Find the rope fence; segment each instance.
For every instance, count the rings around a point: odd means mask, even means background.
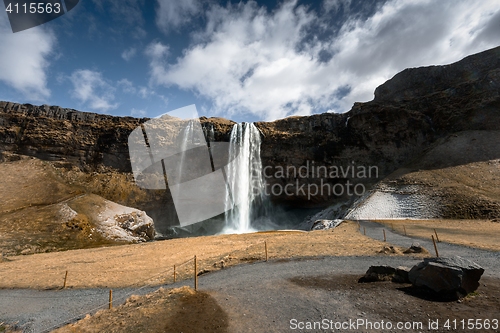
[[[407,225],[404,224],[400,225],[400,229],[398,231],[398,228],[394,226],[394,223],[390,223],[391,231],[396,232],[397,232],[406,236],[408,236],[407,227]],[[434,234],[433,236],[432,234],[430,239],[434,238],[436,243],[441,243],[441,240],[436,229],[437,228],[432,228]],[[361,233],[362,230],[363,235],[366,235],[366,227],[361,228],[361,225],[359,225],[359,229]],[[386,242],[386,233],[384,228],[382,232],[383,232],[384,242]],[[411,224],[408,228],[410,231],[415,229]],[[422,236],[416,236],[419,237],[424,237]]]
[[[219,256],[204,258],[200,260],[199,256],[195,255],[181,263],[172,265],[157,273],[133,283],[128,286],[122,288],[129,288],[138,287],[118,297],[113,297],[113,290],[109,289],[109,295],[108,302],[104,302],[99,305],[78,314],[63,322],[58,323],[40,331],[43,332],[50,332],[55,329],[74,322],[83,318],[88,314],[93,314],[100,310],[113,308],[113,304],[121,304],[131,296],[146,288],[151,288],[155,286],[167,286],[171,283],[175,284],[180,281],[192,278],[194,290],[198,290],[198,276],[213,271],[214,269],[222,269],[231,265],[231,259],[237,259],[241,262],[269,261],[269,243],[265,240],[228,253],[224,257]],[[11,297],[22,298],[49,298],[53,299],[74,298],[74,295],[47,296],[21,296],[17,295]],[[64,282],[60,289],[66,289],[72,274],[72,270],[67,269],[64,274]],[[99,295],[103,295],[103,291],[87,294],[78,297],[87,297]],[[436,256],[439,257],[436,241],[432,235]],[[433,229],[438,243],[439,239],[436,230]],[[406,226],[402,225],[404,233],[406,236]],[[386,237],[385,229],[383,229],[384,242]],[[366,235],[366,228],[363,226],[363,234]],[[359,230],[362,228],[358,221]],[[394,230],[393,223],[390,228]]]
[[[63,322],[58,323],[42,330],[43,333],[52,331],[58,328],[82,319],[88,314],[92,314],[101,309],[113,309],[113,303],[120,304],[133,295],[146,288],[155,287],[146,282],[163,277],[163,282],[155,286],[165,285],[169,285],[168,281],[175,283],[187,279],[192,275],[194,282],[194,289],[198,290],[198,276],[204,273],[212,271],[207,268],[212,268],[216,266],[217,262],[213,263],[214,259],[220,257],[211,257],[200,261],[196,255],[194,257],[166,269],[160,273],[153,275],[145,279],[138,281],[129,287],[137,285],[141,286],[128,292],[124,295],[113,298],[113,292],[111,288],[109,291],[109,297],[108,302],[99,305],[95,307],[80,313]],[[262,242],[251,244],[245,248],[235,251],[224,256],[222,262],[226,258],[230,259],[237,257],[232,257],[231,254],[235,255],[239,253],[248,253],[251,248],[259,246],[262,247],[262,256],[259,258],[251,257],[251,259],[268,261],[269,257],[268,252],[268,244],[265,240],[262,244]],[[60,296],[39,297],[29,296],[12,296],[18,298],[74,298],[74,295],[62,295]],[[64,283],[62,288],[66,290],[69,270],[65,270]],[[82,295],[83,296],[94,296],[102,294],[102,291],[90,294]],[[193,263],[193,267],[185,266],[189,263]],[[226,266],[221,265],[221,269]],[[200,271],[199,267],[203,267]]]

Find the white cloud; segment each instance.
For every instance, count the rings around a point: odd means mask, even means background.
[[[146,87],[142,86],[140,86],[137,92],[140,97],[144,99],[150,96],[155,94],[155,92],[151,90]]]
[[[94,111],[105,112],[118,108],[118,103],[113,103],[115,98],[115,88],[105,80],[100,72],[84,69],[82,70],[78,70],[72,73],[70,80],[73,85],[72,96]]]
[[[132,47],[127,49],[122,52],[121,56],[125,61],[129,62],[135,56],[137,52],[136,48],[135,48]]]
[[[202,8],[202,0],[157,0],[156,21],[157,26],[164,32],[167,33],[171,30],[177,29],[185,25],[191,21],[193,17],[199,14]]]
[[[306,30],[316,27],[319,22],[326,26],[329,18],[297,5],[297,1],[286,1],[273,12],[269,12],[251,1],[225,7],[214,5],[206,13],[206,28],[196,33],[194,43],[173,63],[168,63],[169,46],[157,41],[150,44],[146,52],[150,59],[150,71],[152,83],[192,90],[196,93],[211,100],[216,113],[226,116],[241,112],[249,112],[261,119],[271,120],[294,114],[306,114],[329,110],[343,112],[349,109],[353,102],[371,100],[376,87],[406,67],[448,63],[456,61],[468,55],[500,44],[500,34],[491,33],[498,24],[497,1],[445,0],[441,1],[421,0],[393,0],[386,2],[368,19],[355,16],[344,23],[339,32],[320,38],[308,37],[306,44],[303,40]],[[339,2],[329,1],[324,6],[334,11]]]
[[[19,91],[23,94],[26,99],[34,101],[45,101],[50,95],[50,91],[47,85],[47,71],[50,64],[50,56],[53,52],[56,43],[56,39],[53,33],[49,30],[41,27],[37,27],[13,34],[10,27],[6,13],[2,12],[0,16],[0,80]]]
[[[141,109],[137,109],[133,108],[132,107],[130,115],[134,117],[145,117],[147,113],[146,110]]]
[[[118,86],[122,88],[123,92],[124,92],[128,94],[135,94],[137,93],[137,89],[136,89],[133,84],[130,80],[123,78],[125,79],[122,79],[117,82]]]
[[[145,99],[151,96],[156,95],[156,92],[153,90],[144,86],[137,86],[137,87],[129,80],[124,78],[118,81],[117,84],[121,88],[124,93],[132,95],[136,95],[144,99]]]

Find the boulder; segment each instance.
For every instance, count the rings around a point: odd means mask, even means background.
[[[367,271],[364,276],[359,279],[358,282],[370,282],[389,281],[391,280],[395,273],[395,268],[385,265],[382,265],[378,266],[371,266]]]
[[[457,299],[474,291],[479,287],[479,281],[484,271],[482,267],[471,261],[458,256],[446,258],[427,258],[422,262],[412,268],[409,273],[409,281],[416,287],[424,287],[429,289],[445,298]]]
[[[390,281],[398,283],[409,283],[408,276],[409,268],[401,266],[396,268],[390,266],[384,265],[378,266],[371,266],[367,271],[364,276],[359,279],[358,282],[363,283],[371,282]]]
[[[396,268],[395,273],[392,279],[392,282],[399,283],[410,283],[409,276],[410,268],[404,266],[400,266]]]
[[[334,220],[316,220],[313,225],[312,224],[311,230],[322,230],[333,229],[335,228],[343,222],[345,221],[341,219],[336,219]]]

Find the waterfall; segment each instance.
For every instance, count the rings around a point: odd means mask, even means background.
[[[228,164],[227,171],[227,182],[229,190],[226,195],[225,201],[226,205],[225,224],[224,233],[242,233],[255,231],[251,226],[251,222],[256,210],[262,203],[265,182],[262,175],[262,164],[260,154],[261,139],[259,129],[252,123],[241,123],[234,125],[230,137],[229,156],[229,160],[233,162]]]
[[[172,177],[170,181],[170,185],[174,185],[177,184],[182,183],[183,179],[183,174],[185,171],[185,166],[186,152],[189,146],[195,142],[195,136],[196,132],[194,123],[191,119],[183,130],[180,136],[182,139],[179,145],[181,153],[179,159],[177,179]]]

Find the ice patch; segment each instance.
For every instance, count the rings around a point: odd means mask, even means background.
[[[398,219],[403,218],[426,219],[439,218],[440,214],[439,202],[434,198],[421,194],[415,193],[401,192],[397,193],[391,192],[375,191],[353,209],[346,215],[345,219],[357,220],[374,219]]]

